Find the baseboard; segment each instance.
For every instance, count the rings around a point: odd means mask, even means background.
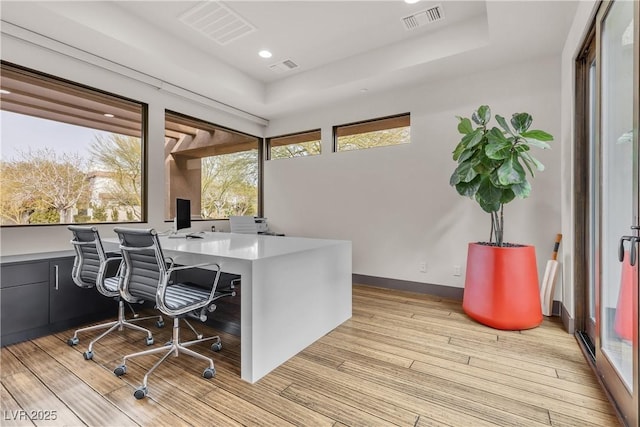
[[[391,289],[415,292],[437,296],[444,298],[456,300],[462,300],[464,289],[455,287],[418,282],[395,279],[372,276],[357,274],[352,274],[352,279],[353,283],[373,286]]]
[[[560,314],[563,326],[566,332],[573,335],[575,332],[575,319],[572,317],[570,315],[563,304],[560,304],[561,308],[561,314]]]

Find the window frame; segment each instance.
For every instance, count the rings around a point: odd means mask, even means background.
[[[3,74],[11,73],[24,75],[28,79],[33,79],[43,82],[43,87],[58,87],[68,89],[66,93],[72,95],[79,93],[83,95],[87,95],[85,99],[95,101],[106,101],[106,98],[112,98],[116,103],[127,104],[133,104],[140,109],[140,141],[141,145],[140,158],[140,219],[135,221],[111,221],[89,222],[42,223],[26,224],[0,224],[0,228],[49,227],[73,225],[133,224],[147,223],[149,211],[148,206],[148,113],[148,104],[144,102],[85,84],[13,63],[5,60],[0,60],[0,68]],[[13,111],[9,109],[0,109],[12,113],[65,124],[89,128],[80,124]],[[104,102],[105,105],[113,107],[112,103]],[[115,134],[119,132],[106,131]]]
[[[164,126],[165,130],[165,139],[167,128],[167,118],[172,116],[176,120],[182,121],[191,125],[197,128],[201,127],[210,130],[218,130],[246,137],[255,139],[256,147],[251,149],[257,149],[257,209],[256,216],[263,216],[264,195],[263,186],[264,151],[264,138],[218,124],[190,115],[178,112],[165,108],[164,113],[165,122]],[[228,218],[192,218],[191,222],[228,220]],[[227,153],[220,153],[215,155],[231,154],[237,152],[248,151],[250,150],[238,150]],[[171,208],[172,200],[165,200],[165,209],[167,205]],[[163,212],[164,222],[171,222],[173,219],[166,219],[166,213]],[[170,174],[165,174],[165,185],[170,178]],[[165,197],[170,197],[170,194],[165,193]],[[194,205],[192,201],[192,210]],[[203,156],[202,158],[211,156]]]
[[[310,157],[322,154],[322,133],[320,128],[310,130],[291,133],[265,138],[265,160],[279,160],[304,157]],[[316,154],[312,154],[308,156],[296,156],[290,157],[272,158],[272,154],[271,151],[273,147],[279,147],[303,143],[314,141],[320,141],[320,152]],[[274,145],[273,142],[278,139],[283,140],[278,142]],[[313,138],[308,139],[307,136],[314,136]],[[317,138],[314,137],[317,134]]]
[[[337,125],[333,126],[332,150],[334,153],[356,151],[373,148],[389,147],[408,144],[407,143],[391,144],[374,147],[367,147],[358,149],[344,150],[339,150],[338,138],[342,136],[348,136],[399,128],[411,126],[411,116],[410,112],[409,112],[359,121]],[[392,123],[405,121],[409,122],[402,126],[385,126],[386,123]]]

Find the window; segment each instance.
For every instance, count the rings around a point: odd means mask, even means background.
[[[302,132],[269,138],[267,140],[267,150],[269,159],[278,159],[309,156],[316,155],[321,153],[321,132],[319,129],[310,131]]]
[[[346,151],[385,146],[404,144],[410,142],[410,113],[343,125],[334,127],[334,151]]]
[[[0,70],[0,110],[2,149],[0,163],[0,225],[5,226],[22,226],[26,225],[119,222],[140,222],[146,219],[143,192],[144,123],[146,118],[146,105],[67,81],[2,62]]]
[[[165,161],[167,185],[167,195],[165,199],[165,218],[170,221],[175,215],[175,198],[191,199],[192,219],[224,219],[234,215],[259,215],[260,138],[176,113],[167,111],[165,115]]]

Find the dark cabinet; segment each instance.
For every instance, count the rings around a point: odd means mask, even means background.
[[[113,299],[103,296],[94,288],[81,288],[74,283],[71,276],[74,261],[74,257],[54,259],[49,262],[50,276],[49,301],[50,302],[49,317],[49,322],[54,323],[95,314],[108,311],[115,315],[117,312],[117,304]]]
[[[70,328],[80,325],[86,322],[111,316],[117,314],[117,304],[113,299],[102,296],[95,288],[84,289],[77,286],[71,278],[74,257],[63,257],[37,261],[28,261],[4,264],[0,265],[0,316],[1,346]]]
[[[3,337],[22,331],[46,326],[49,322],[49,262],[28,262],[7,266],[3,265],[0,271],[0,330]]]

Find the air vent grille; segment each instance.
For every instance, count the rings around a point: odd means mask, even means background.
[[[417,12],[412,15],[402,18],[403,24],[406,30],[412,30],[427,24],[439,21],[444,19],[444,14],[441,5],[437,5],[428,9]]]
[[[281,73],[290,71],[296,68],[298,68],[298,64],[289,59],[288,59],[281,62],[274,64],[273,64],[268,67],[273,71],[277,73]]]
[[[219,2],[215,1],[206,1],[189,10],[179,17],[180,21],[209,38],[214,40],[221,45],[225,45],[244,36],[256,31],[256,28],[235,12]]]

